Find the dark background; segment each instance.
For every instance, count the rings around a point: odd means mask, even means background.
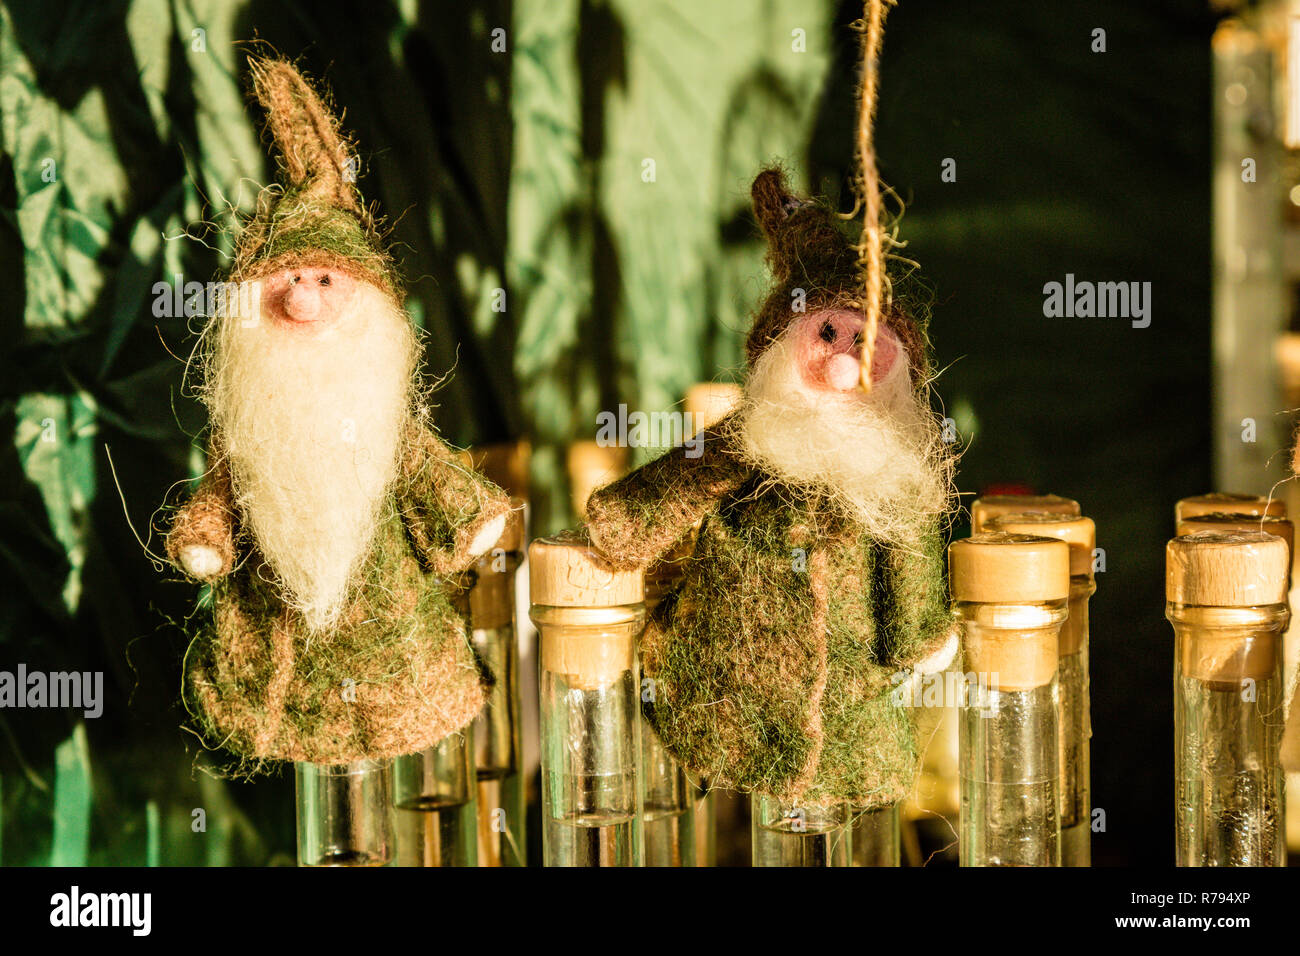
[[[1167,864],[1173,859],[1171,633],[1163,617],[1163,549],[1177,498],[1210,490],[1209,38],[1215,19],[1202,2],[980,3],[905,0],[888,18],[877,136],[882,175],[908,203],[901,233],[932,294],[939,394],[967,444],[958,481],[966,494],[1006,485],[1076,497],[1096,523],[1106,562],[1092,606],[1093,795],[1108,825],[1093,841],[1096,864]],[[62,594],[70,563],[38,481],[25,469],[18,442],[0,444],[0,666],[106,671],[108,703],[79,740],[76,714],[0,712],[0,862],[290,862],[293,850],[291,779],[221,782],[193,769],[213,762],[179,726],[180,621],[192,608],[193,590],[154,571],[123,516],[143,533],[172,483],[190,474],[189,442],[203,416],[180,392],[180,362],[193,342],[184,329],[122,318],[148,312],[144,291],[168,270],[132,249],[141,220],[157,231],[184,205],[175,183],[193,175],[198,95],[179,68],[164,91],[172,123],[164,136],[151,124],[126,23],[127,3],[7,3],[5,49],[22,51],[38,88],[68,111],[92,93],[105,98],[111,144],[128,179],[130,201],[109,209],[110,233],[90,253],[104,283],[88,310],[53,328],[30,300],[33,233],[17,213],[29,162],[0,142],[0,433],[21,433],[23,396],[94,396],[86,497],[68,510],[85,543],[81,601],[70,611]],[[527,411],[528,382],[516,376],[517,325],[509,313],[484,333],[455,282],[456,261],[467,254],[504,272],[511,164],[510,59],[488,54],[483,25],[510,22],[511,4],[418,3],[395,57],[393,6],[251,2],[236,16],[236,39],[261,39],[329,81],[349,127],[369,153],[361,188],[389,214],[430,341],[429,370],[457,369],[439,398],[446,437],[462,445],[542,435],[589,438],[575,423],[539,421]],[[829,194],[841,194],[851,146],[856,38],[843,27],[861,8],[844,3],[832,36],[836,53],[806,145],[791,143],[787,157]],[[622,9],[582,0],[576,44],[584,156],[600,159],[605,94],[625,81]],[[619,382],[642,375],[609,347],[622,253],[588,217],[555,226],[595,232],[588,343],[564,359],[597,375],[604,399],[619,399]],[[1042,286],[1070,272],[1083,280],[1152,282],[1153,322],[1144,330],[1117,319],[1044,319]],[[719,217],[718,234],[736,239],[761,276],[761,251],[747,218]],[[202,805],[220,822],[221,851],[190,839],[190,808]],[[217,255],[194,243],[184,253],[186,273],[207,277],[220,267]],[[698,344],[743,335],[706,312],[696,316]],[[87,832],[59,831],[59,814],[89,803]],[[570,517],[543,506],[538,531],[563,526]],[[957,182],[939,181],[944,157],[957,159]],[[690,341],[664,345],[696,360],[702,348]],[[1090,52],[1093,28],[1106,29],[1106,53]],[[57,281],[72,285],[85,280],[71,269]]]

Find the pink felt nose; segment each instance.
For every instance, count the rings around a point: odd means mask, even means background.
[[[826,377],[831,387],[842,391],[852,389],[859,383],[859,360],[852,355],[841,353],[831,357],[827,365]]]
[[[287,315],[294,320],[306,322],[316,319],[321,309],[321,295],[316,283],[304,280],[297,282],[291,286],[285,298],[284,309]]]

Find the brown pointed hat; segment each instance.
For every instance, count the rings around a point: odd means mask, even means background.
[[[280,159],[281,189],[264,190],[253,220],[245,226],[236,245],[231,281],[251,280],[285,268],[332,267],[377,284],[395,297],[399,295],[397,279],[374,222],[355,185],[355,158],[336,118],[297,69],[288,60],[254,57],[249,60],[254,94],[267,113],[267,128]]]
[[[779,337],[798,315],[834,308],[857,308],[860,285],[856,248],[845,232],[840,217],[828,204],[794,195],[788,189],[783,171],[770,167],[759,174],[752,185],[753,209],[768,243],[768,261],[775,282],[756,314],[746,341],[747,358],[751,367],[775,338]],[[924,330],[895,302],[881,317],[907,350],[913,384],[924,382],[928,368],[928,344]]]

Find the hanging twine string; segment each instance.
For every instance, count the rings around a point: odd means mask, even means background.
[[[885,269],[884,236],[880,220],[881,195],[873,141],[873,129],[877,102],[879,61],[886,11],[896,0],[864,0],[864,18],[851,24],[860,34],[862,74],[859,90],[859,107],[856,151],[859,168],[855,183],[858,203],[864,210],[863,228],[856,249],[862,285],[861,304],[865,318],[862,336],[859,386],[864,393],[871,390],[870,375],[883,301],[888,296]]]

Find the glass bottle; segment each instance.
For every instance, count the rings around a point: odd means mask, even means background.
[[[300,866],[378,866],[388,864],[393,858],[393,824],[390,797],[390,762],[386,760],[363,760],[341,765],[330,765],[295,762],[295,773],[298,862]]]
[[[1089,651],[1089,600],[1096,590],[1093,562],[1096,544],[1095,525],[1090,518],[1055,514],[1011,514],[997,517],[989,524],[992,530],[1057,538],[1066,542],[1070,553],[1070,586],[1067,618],[1061,628],[1058,652],[1058,678],[1061,793],[1061,865],[1067,867],[1091,866],[1090,721]]]
[[[931,833],[931,838],[943,846],[949,843],[949,828],[955,829],[958,825],[960,798],[960,775],[958,769],[959,716],[955,695],[948,690],[959,687],[961,670],[958,657],[941,678],[937,674],[932,680],[943,680],[942,700],[936,704],[917,708],[917,738],[923,746],[921,774],[913,795],[906,803],[906,824]],[[1079,502],[1056,494],[1035,495],[1017,495],[983,495],[970,505],[972,534],[990,530],[989,523],[1002,515],[1017,513],[1040,513],[1076,516],[1080,514]]]
[[[901,853],[901,821],[899,804],[891,804],[886,806],[868,809],[855,807],[852,811],[851,832],[852,865],[862,867],[896,867],[900,865]]]
[[[852,811],[847,803],[839,802],[824,806],[806,806],[767,795],[753,794],[751,806],[753,867],[846,867],[852,864]]]
[[[635,645],[645,619],[642,571],[614,571],[581,534],[571,532],[531,542],[529,549],[531,616],[540,634],[540,718],[542,776],[543,861],[546,866],[641,866],[643,857],[640,769],[640,687]]]
[[[1174,703],[1177,866],[1284,866],[1285,862],[1283,778],[1279,751],[1283,729],[1282,637],[1290,617],[1286,602],[1289,554],[1283,539],[1261,531],[1205,531],[1171,539],[1166,548],[1166,614],[1175,631]]]
[[[478,862],[480,866],[524,866],[526,862],[524,781],[520,770],[521,752],[519,677],[519,644],[517,636],[515,578],[521,562],[524,532],[522,502],[516,501],[505,532],[496,545],[476,562],[469,587],[464,592],[464,611],[470,623],[470,638],[478,659],[492,679],[487,702],[474,727],[475,757],[478,821]]]
[[[961,691],[960,736],[961,799],[958,856],[962,866],[1058,866],[1060,862],[1060,776],[1057,678],[1060,628],[1067,618],[1070,587],[1069,547],[1060,539],[990,531],[954,542],[949,549],[949,569],[954,612],[960,628],[964,674]]]
[[[417,867],[471,867],[477,864],[476,830],[476,809],[474,796],[473,725],[451,734],[436,745],[421,752],[396,758],[393,762],[393,802],[396,809],[397,865]]]

